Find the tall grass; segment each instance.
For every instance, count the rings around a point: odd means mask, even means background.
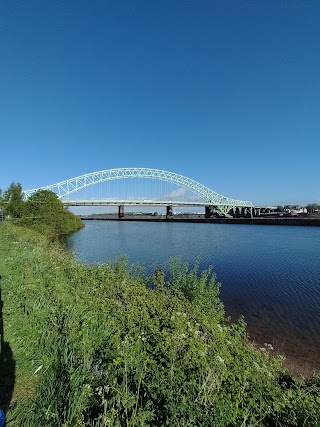
[[[272,356],[270,348],[255,350],[248,343],[245,321],[241,319],[233,323],[226,319],[219,295],[220,285],[210,269],[200,274],[196,266],[191,266],[172,259],[170,276],[166,284],[160,272],[149,278],[137,268],[132,269],[124,258],[96,266],[80,265],[57,244],[53,244],[33,231],[2,223],[0,227],[0,248],[3,252],[0,268],[4,270],[3,287],[5,334],[10,343],[17,365],[17,379],[13,405],[8,414],[9,425],[32,427],[47,426],[51,427],[182,426],[226,427],[255,426],[320,426],[320,377],[316,376],[308,381],[296,383],[284,367],[282,358]]]

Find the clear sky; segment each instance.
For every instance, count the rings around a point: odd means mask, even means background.
[[[320,203],[319,155],[320,151],[320,1],[313,0],[87,0],[1,0],[0,10],[0,188],[6,189],[12,181],[20,182],[24,189],[37,188],[90,172],[119,167],[150,167],[178,173],[193,179],[228,197],[251,201],[257,204]]]

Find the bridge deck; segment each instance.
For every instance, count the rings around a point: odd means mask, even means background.
[[[159,206],[166,206],[170,205],[175,206],[210,206],[214,205],[213,203],[200,201],[196,202],[172,201],[144,200],[111,200],[107,199],[103,200],[65,200],[61,199],[62,203],[66,206],[107,206],[130,205],[136,205]],[[248,207],[254,207],[250,204],[248,204]]]

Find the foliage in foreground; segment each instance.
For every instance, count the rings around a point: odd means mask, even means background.
[[[5,332],[13,350],[19,368],[30,372],[29,390],[20,396],[15,406],[8,415],[9,425],[29,427],[47,426],[51,427],[162,426],[206,426],[210,427],[263,426],[319,426],[320,414],[320,377],[316,376],[303,384],[296,384],[282,365],[282,360],[271,356],[269,351],[255,350],[247,342],[245,321],[230,323],[225,317],[219,294],[219,285],[210,269],[200,274],[196,266],[192,268],[176,260],[171,261],[169,278],[166,283],[160,271],[152,277],[146,277],[140,268],[128,266],[125,257],[104,265],[88,266],[77,263],[57,245],[52,244],[27,230],[23,232],[9,224],[0,224],[0,236],[6,239],[5,251],[6,273],[3,282]]]

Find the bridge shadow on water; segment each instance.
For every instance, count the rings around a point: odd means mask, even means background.
[[[0,408],[6,413],[10,405],[12,399],[15,381],[15,362],[11,348],[8,342],[5,342],[4,337],[3,310],[3,303],[1,291],[1,274],[0,277]]]

